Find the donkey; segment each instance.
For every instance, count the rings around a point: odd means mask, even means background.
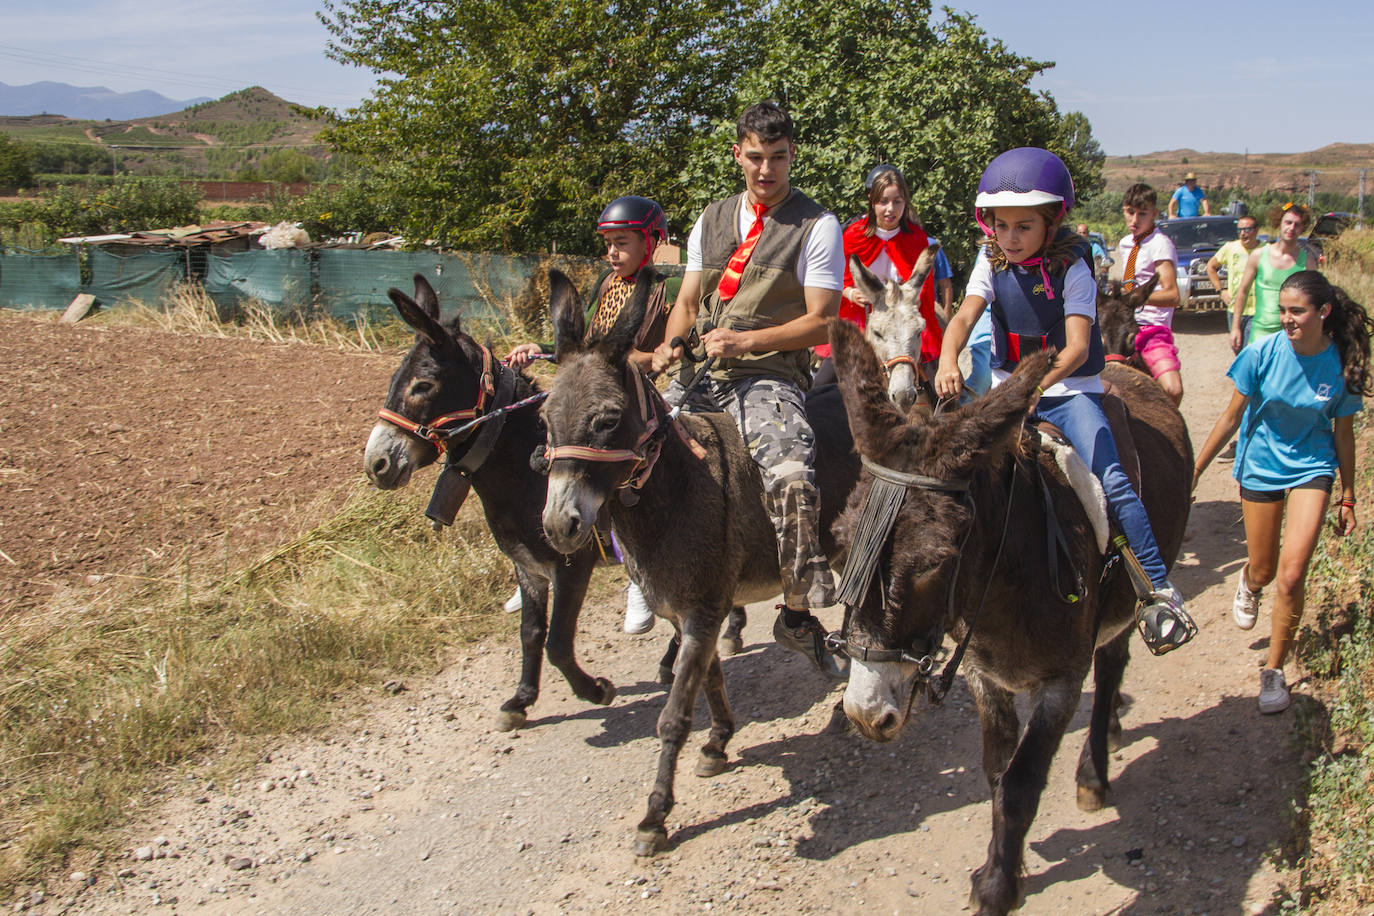
[[[1053,756],[1076,707],[1090,666],[1096,675],[1090,730],[1077,769],[1080,808],[1100,808],[1107,796],[1107,732],[1125,665],[1136,597],[1125,575],[1115,572],[1104,580],[1103,552],[1086,511],[1051,457],[1037,450],[1022,429],[1033,391],[1051,364],[1048,352],[1026,357],[1015,374],[981,400],[936,416],[922,407],[905,416],[886,399],[880,362],[854,328],[831,321],[832,353],[858,450],[888,478],[906,487],[891,533],[877,560],[883,574],[852,610],[845,651],[854,659],[844,701],[846,714],[864,735],[883,742],[894,738],[909,717],[918,688],[929,686],[935,699],[953,676],[953,669],[931,686],[932,659],[946,630],[967,649],[964,672],[982,722],[984,771],[993,794],[993,832],[986,861],[972,874],[972,901],[979,913],[1004,914],[1018,906],[1025,837],[1035,814]],[[1192,455],[1184,421],[1163,390],[1139,373],[1110,364],[1104,374],[1129,406],[1133,438],[1150,476],[1142,496],[1163,555],[1175,557],[1186,527]],[[841,540],[853,540],[862,503],[875,484],[865,473],[836,528]],[[1060,597],[1065,568],[1081,573],[1081,597],[1074,602]],[[1063,535],[1062,551],[1050,550],[1047,513],[1051,504]],[[1016,693],[1028,691],[1031,711],[1023,734],[1013,700]]]
[[[672,621],[682,640],[674,681],[657,725],[661,748],[656,780],[636,836],[635,854],[651,856],[667,846],[665,819],[674,804],[674,782],[678,759],[689,733],[697,693],[704,687],[712,723],[694,772],[705,778],[725,771],[726,745],[736,730],[715,642],[732,603],[767,599],[781,591],[777,535],[764,507],[760,474],[733,420],[725,413],[683,414],[675,426],[663,401],[628,356],[648,298],[649,284],[641,281],[612,329],[584,341],[584,313],[577,293],[563,274],[550,270],[551,302],[560,368],[542,412],[548,429],[549,481],[543,523],[551,544],[567,553],[582,550],[600,513],[607,508],[631,570],[655,613]],[[822,495],[821,526],[823,546],[833,558],[834,542],[827,532],[860,471],[841,412],[814,412],[807,408],[817,435],[817,482]]]
[[[1121,281],[1112,281],[1106,292],[1099,292],[1097,299],[1097,319],[1108,360],[1124,363],[1141,372],[1149,374],[1143,359],[1135,350],[1135,341],[1139,331],[1139,325],[1135,318],[1135,309],[1144,304],[1157,285],[1158,277],[1152,277],[1148,282],[1123,293]]]
[[[520,683],[513,697],[502,704],[496,727],[505,732],[525,725],[528,707],[538,698],[542,653],[564,674],[576,697],[605,706],[615,698],[616,688],[606,677],[591,677],[579,667],[574,654],[576,624],[592,572],[600,554],[591,540],[565,555],[551,548],[544,537],[540,519],[545,498],[545,478],[531,468],[531,455],[545,440],[545,430],[536,410],[527,407],[510,411],[486,458],[466,476],[480,497],[487,522],[499,549],[513,561],[522,596],[521,619],[522,661]],[[472,411],[484,402],[484,385],[496,392],[509,375],[510,404],[535,395],[539,388],[526,376],[500,364],[492,353],[461,330],[459,315],[441,322],[437,295],[423,276],[416,274],[414,298],[393,287],[388,294],[403,319],[416,331],[416,339],[392,378],[384,410],[425,430],[451,414]],[[433,463],[441,453],[435,442],[392,420],[379,419],[368,440],[364,458],[366,475],[383,491],[406,486],[414,470]],[[480,434],[476,433],[448,443],[450,464],[466,456]]]
[[[888,396],[901,410],[906,411],[915,403],[923,387],[920,366],[921,337],[927,324],[920,311],[920,292],[925,280],[933,268],[940,245],[933,241],[920,255],[908,280],[900,284],[879,278],[863,264],[856,255],[850,257],[850,271],[855,285],[874,305],[867,317],[865,334],[888,371]]]

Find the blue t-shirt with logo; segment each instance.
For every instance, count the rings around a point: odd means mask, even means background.
[[[1243,488],[1259,491],[1273,491],[1290,488],[1323,475],[1335,477],[1338,468],[1334,435],[1334,419],[1360,412],[1363,399],[1347,390],[1337,349],[1333,343],[1312,357],[1296,354],[1287,336],[1281,332],[1244,347],[1227,372],[1239,392],[1249,399],[1240,427],[1233,474]]]
[[[1201,202],[1206,195],[1200,187],[1189,190],[1186,185],[1177,188],[1172,197],[1178,204],[1178,217],[1195,217],[1199,215]]]

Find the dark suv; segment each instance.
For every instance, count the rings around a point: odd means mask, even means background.
[[[1237,223],[1238,217],[1234,215],[1160,219],[1157,224],[1159,229],[1174,242],[1177,250],[1176,267],[1181,309],[1204,310],[1224,310],[1225,306],[1207,274],[1206,265],[1210,259],[1223,244],[1238,237]],[[1219,272],[1224,281],[1226,273],[1223,268]]]

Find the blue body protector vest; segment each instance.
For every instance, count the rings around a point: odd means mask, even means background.
[[[1088,240],[1078,237],[1074,247],[1074,255],[1057,268],[1047,271],[1054,294],[1054,299],[1046,297],[1043,273],[1035,267],[1023,272],[1012,267],[991,272],[995,299],[990,305],[993,326],[991,366],[1011,372],[1023,356],[1050,346],[1062,350],[1066,343],[1064,301],[1064,285],[1069,268],[1081,258],[1092,271],[1091,250]],[[1076,377],[1098,375],[1105,366],[1104,350],[1099,329],[1095,320],[1090,331],[1088,357],[1071,375]],[[1061,226],[1060,237],[1076,234]]]

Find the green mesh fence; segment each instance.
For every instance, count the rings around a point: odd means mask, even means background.
[[[280,312],[308,311],[312,300],[312,252],[289,249],[247,251],[224,255],[209,255],[206,259],[205,290],[224,316],[237,314],[244,299],[255,298]]]
[[[388,319],[395,314],[385,291],[394,286],[412,293],[414,274],[422,274],[435,287],[446,314],[458,308],[466,319],[507,331],[513,322],[541,322],[547,307],[544,268],[551,262],[572,274],[579,287],[587,286],[605,265],[593,259],[468,253],[369,251],[349,249],[260,250],[204,256],[204,287],[225,318],[238,314],[245,299],[257,299],[280,313],[304,313],[318,310],[347,321],[361,314],[372,320]],[[91,245],[82,252],[67,251],[57,254],[19,250],[0,253],[0,307],[65,308],[79,291],[94,293],[101,305],[110,306],[123,299],[138,299],[150,306],[158,306],[174,283],[186,278],[185,252],[152,250],[123,257]],[[82,285],[80,259],[84,254],[90,283]],[[197,255],[192,267],[198,274],[201,260]]]
[[[317,251],[317,306],[335,317],[349,318],[362,313],[375,320],[393,312],[386,290],[394,286],[411,294],[414,274],[422,274],[434,286],[446,310],[458,306],[465,317],[503,326],[513,301],[527,289],[537,258],[482,254],[324,249]]]
[[[149,306],[155,306],[163,300],[172,286],[184,277],[184,254],[176,251],[150,251],[127,255],[117,255],[93,246],[86,252],[90,281],[84,291],[94,294],[100,305],[109,307],[123,300],[139,300]]]
[[[80,266],[77,252],[67,249],[56,251],[38,251],[20,249],[0,251],[0,307],[27,309],[64,309],[80,291]]]

